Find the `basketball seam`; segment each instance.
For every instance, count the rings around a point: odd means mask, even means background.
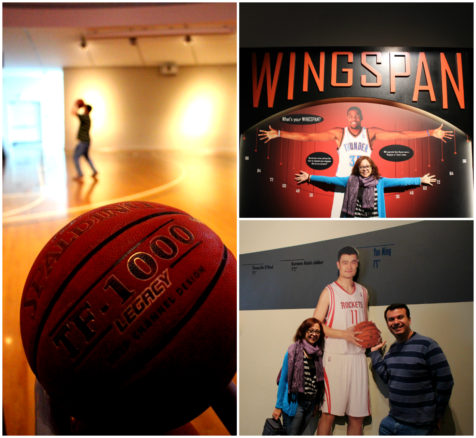
[[[145,352],[139,360],[134,361],[134,366],[128,366],[129,370],[124,370],[123,375],[127,373],[130,375],[134,373],[136,369],[142,369],[150,361],[169,343],[191,319],[204,303],[214,289],[224,270],[228,259],[228,249],[223,245],[224,249],[221,262],[217,269],[217,270],[204,291],[193,305],[181,320],[179,324],[176,325],[166,338],[161,341],[152,351],[149,349]]]
[[[38,325],[33,346],[32,359],[31,368],[35,375],[37,372],[37,358],[39,342],[43,328],[46,324],[48,318],[54,306],[60,297],[67,285],[92,256],[98,252],[110,242],[126,231],[135,226],[143,223],[154,218],[169,214],[185,215],[185,213],[174,211],[165,211],[167,212],[156,213],[140,218],[118,230],[98,245],[85,256],[66,278],[61,285],[50,301],[42,316],[40,323]]]
[[[152,349],[150,347],[140,355],[136,356],[135,360],[121,370],[120,375],[125,378],[120,381],[128,379],[130,381],[131,377],[139,370],[143,368],[149,362],[154,359],[161,350],[171,342],[171,341],[192,318],[205,302],[214,289],[222,274],[225,269],[228,259],[228,251],[225,245],[223,245],[223,252],[221,260],[213,276],[201,295],[198,298],[191,308],[187,312],[177,325],[169,332],[167,336],[163,339]],[[100,341],[104,340],[104,338],[110,330],[110,329],[103,331]],[[121,388],[116,388],[117,390],[121,390]],[[87,354],[82,355],[87,357]],[[127,383],[123,386],[126,387]]]
[[[95,341],[89,345],[81,355],[74,362],[74,367],[77,367],[81,365],[81,363],[87,356],[102,340],[112,329],[113,325],[111,324],[103,330],[103,332],[99,335]],[[170,268],[172,268],[178,264],[179,262],[183,260],[185,256],[202,244],[202,241],[196,244],[170,265]],[[128,255],[125,255],[116,263],[99,279],[88,289],[87,293],[111,270],[122,260]],[[168,222],[147,235],[139,244],[135,245],[133,249],[129,250],[129,253],[141,243],[153,234],[159,229],[173,221],[168,221]],[[81,301],[86,294],[85,292],[77,302],[71,307],[75,307],[76,304]],[[58,323],[52,331],[51,329],[50,335],[55,331],[58,325]],[[126,302],[132,299],[134,296],[130,296]]]
[[[54,333],[71,312],[75,309],[79,302],[81,302],[89,293],[101,280],[133,251],[140,245],[148,238],[153,234],[165,226],[173,221],[173,218],[165,223],[156,228],[137,243],[132,247],[123,255],[117,260],[99,276],[83,294],[76,300],[58,321],[54,327],[50,330],[49,335],[50,336]],[[67,284],[63,287],[65,288],[68,286]]]

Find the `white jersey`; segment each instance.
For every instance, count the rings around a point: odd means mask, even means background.
[[[362,127],[361,132],[356,136],[352,135],[349,131],[347,127],[345,127],[342,139],[338,151],[339,161],[336,176],[343,177],[350,176],[353,167],[357,159],[361,156],[371,156],[371,152],[372,152],[367,132],[367,129]],[[340,218],[343,203],[344,193],[344,189],[337,186],[334,195],[330,218]]]
[[[338,149],[339,161],[336,176],[344,177],[349,176],[356,161],[361,156],[371,156],[371,147],[367,132],[367,129],[362,127],[361,131],[356,137],[349,132],[348,127],[345,127],[341,143]]]
[[[368,293],[366,289],[358,283],[354,283],[354,289],[352,293],[345,291],[336,281],[327,286],[330,298],[328,311],[325,320],[327,326],[335,329],[344,330],[368,319],[366,306]],[[364,349],[343,339],[326,337],[325,346],[325,352],[337,354],[354,354],[365,353]]]

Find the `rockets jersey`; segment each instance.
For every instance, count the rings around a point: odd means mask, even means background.
[[[354,282],[354,291],[351,295],[343,289],[336,281],[327,286],[330,299],[328,311],[325,320],[326,326],[336,329],[344,330],[361,322],[367,320],[367,314],[366,307],[368,292],[362,285]],[[343,339],[326,337],[325,348],[325,353],[350,354],[355,354],[364,353],[365,349],[357,346]]]
[[[349,132],[348,127],[345,127],[341,143],[338,150],[339,161],[336,176],[344,177],[349,176],[356,161],[361,156],[371,156],[371,147],[366,128],[362,127],[361,131],[356,137]]]

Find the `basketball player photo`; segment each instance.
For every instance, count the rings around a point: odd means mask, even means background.
[[[286,49],[243,49],[241,72],[242,90],[249,90],[241,100],[240,189],[240,216],[246,217],[472,217],[472,147],[471,102],[468,67],[471,57],[463,50],[450,50],[440,55],[432,50],[399,52],[380,50],[300,48]],[[365,158],[364,166],[356,162]]]

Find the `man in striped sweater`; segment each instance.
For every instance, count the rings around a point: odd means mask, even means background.
[[[387,354],[383,357],[380,350],[385,345],[385,341],[371,349],[371,356],[373,368],[388,386],[390,410],[389,415],[382,420],[379,430],[379,435],[429,435],[439,426],[441,419],[449,401],[453,385],[453,379],[449,365],[443,352],[435,341],[413,331],[410,326],[411,322],[409,308],[404,304],[391,304],[385,311],[385,318],[389,329],[397,341],[391,345]]]

